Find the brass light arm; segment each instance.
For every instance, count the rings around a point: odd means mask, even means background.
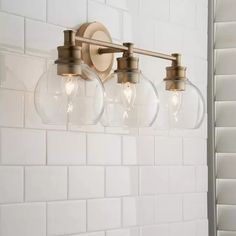
[[[129,47],[122,45],[117,44],[103,41],[95,39],[88,38],[77,36],[74,38],[81,43],[85,43],[90,44],[101,46],[107,48],[99,48],[98,51],[99,54],[113,53],[120,52],[128,51]],[[177,60],[177,57],[172,55],[164,54],[152,51],[137,48],[133,48],[133,52],[139,54],[155,57],[168,60],[175,61]]]
[[[88,38],[77,36],[75,36],[75,40],[79,41],[79,43],[84,43],[100,46],[106,47],[110,49],[119,50],[117,49],[121,50],[121,52],[128,50],[128,47],[121,45],[113,43],[103,41],[95,39]]]

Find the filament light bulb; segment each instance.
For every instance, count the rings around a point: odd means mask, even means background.
[[[173,117],[176,122],[178,122],[178,115],[181,109],[182,103],[182,92],[180,91],[173,91],[175,92],[171,92],[170,101],[170,112],[171,112]]]
[[[64,86],[64,90],[67,96],[72,96],[77,93],[78,89],[78,81],[75,77],[74,79],[73,76],[69,75],[70,76],[65,76],[67,77],[63,78],[63,85],[61,86]]]
[[[126,111],[130,111],[134,105],[136,97],[136,89],[135,84],[128,82],[124,83],[122,83],[121,94],[121,100],[124,106]]]
[[[69,113],[73,112],[74,107],[73,103],[73,99],[76,95],[78,92],[78,81],[77,77],[73,77],[72,75],[67,75],[69,76],[63,76],[62,83],[62,89],[67,97],[67,113]]]

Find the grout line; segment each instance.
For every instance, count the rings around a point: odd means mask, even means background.
[[[122,198],[146,198],[144,197],[154,198],[160,196],[178,196],[182,195],[187,196],[196,195],[207,194],[206,190],[205,192],[189,192],[185,193],[181,192],[177,193],[164,193],[152,194],[134,195],[112,196],[87,198],[83,198],[77,199],[79,198],[71,199],[62,198],[64,199],[45,200],[41,200],[20,202],[10,202],[0,203],[0,206],[4,205],[21,204],[34,204],[47,202],[48,203],[58,203],[67,201],[70,202],[82,201],[99,200],[109,199],[110,200],[114,199],[119,200]],[[226,205],[225,203],[224,205]]]
[[[0,165],[2,166],[3,165],[2,160],[2,150],[1,152],[2,148],[2,129],[0,126]]]
[[[124,228],[124,224],[123,213],[123,198],[122,196],[120,200],[121,202],[121,228]]]
[[[24,165],[23,170],[23,202],[26,202],[26,168]]]
[[[48,0],[46,0],[46,23],[48,23]]]
[[[70,169],[68,165],[67,167],[67,200],[70,200],[69,195],[69,189],[70,191],[69,187],[70,189],[69,179],[69,175]]]
[[[88,23],[89,21],[89,16],[88,18],[89,12],[89,0],[87,0],[86,5],[86,19]]]
[[[89,134],[85,133],[85,165],[88,166],[89,165],[88,162],[88,135]]]
[[[24,54],[26,54],[26,19],[24,16]]]
[[[48,236],[48,204],[46,201],[46,207],[45,205],[46,209],[45,213],[46,223],[45,221],[46,225],[46,236]]]
[[[106,189],[106,185],[107,179],[106,181],[107,175],[107,168],[108,167],[104,166],[104,198],[108,198],[110,197],[106,196],[107,188]]]
[[[85,203],[86,205],[86,232],[88,232],[88,199],[87,198]]]
[[[47,146],[48,142],[48,132],[46,129],[45,134],[45,155],[46,161],[45,159],[46,163],[46,166],[48,166],[48,144]]]
[[[121,165],[124,165],[124,154],[123,156],[124,152],[124,139],[122,134],[121,137],[121,141],[120,145],[121,155]]]

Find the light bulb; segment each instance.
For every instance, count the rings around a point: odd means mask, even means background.
[[[76,95],[78,91],[78,80],[77,78],[72,76],[73,75],[68,75],[66,76],[62,76],[62,91],[64,91],[67,97],[67,110],[66,108],[67,113],[69,113],[73,112],[74,107],[73,103],[73,99]]]
[[[160,101],[160,108],[156,124],[156,129],[195,129],[199,128],[203,121],[204,117],[205,109],[204,100],[200,90],[187,79],[183,81],[183,86],[184,90],[166,90],[166,80],[157,86],[157,90],[159,95]]]
[[[77,78],[74,77],[70,75],[67,76],[63,76],[63,81],[62,79],[63,83],[62,86],[64,86],[64,87],[63,91],[64,90],[67,96],[72,96],[76,94],[78,90],[78,82]]]
[[[126,111],[130,111],[132,108],[134,104],[136,97],[136,89],[135,84],[128,82],[124,83],[122,83],[121,94],[121,100]]]
[[[81,75],[58,75],[58,68],[57,64],[52,64],[48,69],[40,78],[35,89],[34,101],[36,109],[43,122],[47,124],[66,125],[73,125],[77,126],[86,125],[93,125],[97,123],[103,111],[103,107],[104,91],[103,86],[99,78],[87,65],[83,64],[79,65]]]
[[[140,127],[150,127],[153,123],[156,118],[159,106],[158,96],[155,88],[151,81],[144,77],[140,71],[138,75],[139,80],[135,83],[130,81],[131,82],[118,82],[121,77],[125,75],[121,73],[114,73],[109,76],[104,83],[105,93],[106,93],[105,100],[104,112],[101,121],[104,126],[113,127],[137,128]],[[126,72],[125,74],[126,78],[133,78],[137,76],[137,73],[131,72]]]
[[[170,111],[173,117],[175,122],[178,122],[178,117],[180,110],[181,112],[182,98],[182,92],[180,91],[176,91],[172,92],[171,90],[170,94],[171,92],[170,99],[170,104],[169,102],[170,107]]]

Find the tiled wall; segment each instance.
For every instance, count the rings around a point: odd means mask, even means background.
[[[105,129],[100,125],[89,127],[74,127],[67,132],[63,126],[51,126],[42,124],[34,108],[33,91],[38,78],[55,56],[56,47],[62,43],[63,37],[62,31],[67,28],[76,28],[84,22],[97,20],[104,23],[109,29],[115,42],[134,41],[137,46],[166,53],[179,52],[183,53],[183,62],[188,68],[188,77],[198,85],[206,98],[207,71],[207,0],[70,0],[0,0],[0,10],[0,138],[0,236],[67,236],[71,235],[94,236],[208,236],[207,207],[206,127],[206,123],[197,131],[153,131],[153,129],[145,129],[133,132],[134,136],[126,135],[127,131],[120,129]],[[148,57],[140,56],[140,62],[143,73],[157,83],[165,76],[164,68],[168,62]]]

